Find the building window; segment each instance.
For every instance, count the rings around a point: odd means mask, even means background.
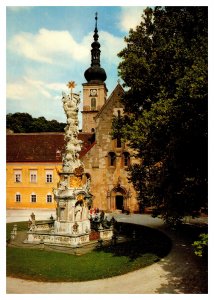
[[[46,183],[52,183],[53,181],[53,171],[52,170],[48,170],[47,172],[46,170]]]
[[[15,170],[14,173],[14,179],[16,183],[17,181],[17,183],[22,181],[22,171],[20,170]]]
[[[116,166],[116,154],[113,152],[109,152],[108,156],[109,162],[109,166]]]
[[[117,148],[121,148],[122,146],[121,138],[117,138],[116,141],[116,146]]]
[[[36,203],[37,199],[36,195],[35,194],[31,194],[31,201],[32,203]]]
[[[114,108],[113,111],[113,115],[118,118],[121,118],[123,115],[123,108]]]
[[[91,110],[96,110],[96,98],[91,98]]]
[[[124,152],[123,155],[123,164],[125,167],[129,167],[130,165],[130,154],[128,152]]]
[[[37,181],[37,170],[30,170],[30,182],[32,183],[36,183]]]
[[[50,194],[48,194],[46,198],[47,203],[52,203],[52,195]]]
[[[21,203],[21,197],[20,193],[16,193],[15,197],[15,201],[19,203],[20,201]]]

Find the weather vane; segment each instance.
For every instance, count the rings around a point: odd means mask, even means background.
[[[75,88],[76,84],[74,81],[69,81],[67,85],[67,86],[71,91],[72,94],[72,90]]]

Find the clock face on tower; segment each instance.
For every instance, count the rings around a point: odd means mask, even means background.
[[[90,96],[97,96],[97,89],[90,89]]]

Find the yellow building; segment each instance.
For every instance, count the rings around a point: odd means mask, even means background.
[[[57,186],[59,179],[58,172],[62,166],[62,153],[64,149],[64,133],[26,133],[24,134],[7,134],[7,149],[6,181],[7,209],[43,208],[54,209],[56,205],[54,199],[52,189]],[[80,154],[84,154],[87,148],[91,143],[92,134],[80,134],[80,137],[83,141],[83,148]]]

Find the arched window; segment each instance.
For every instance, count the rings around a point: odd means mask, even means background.
[[[90,173],[85,173],[85,174],[87,178],[87,179],[91,179],[91,177]]]
[[[121,148],[122,146],[121,138],[119,136],[116,140],[116,146],[117,148]]]
[[[113,152],[109,152],[108,156],[109,162],[109,166],[116,166],[116,154]]]
[[[130,154],[127,152],[123,152],[123,163],[124,167],[129,167],[130,165]]]
[[[96,98],[91,98],[91,110],[96,110]]]

